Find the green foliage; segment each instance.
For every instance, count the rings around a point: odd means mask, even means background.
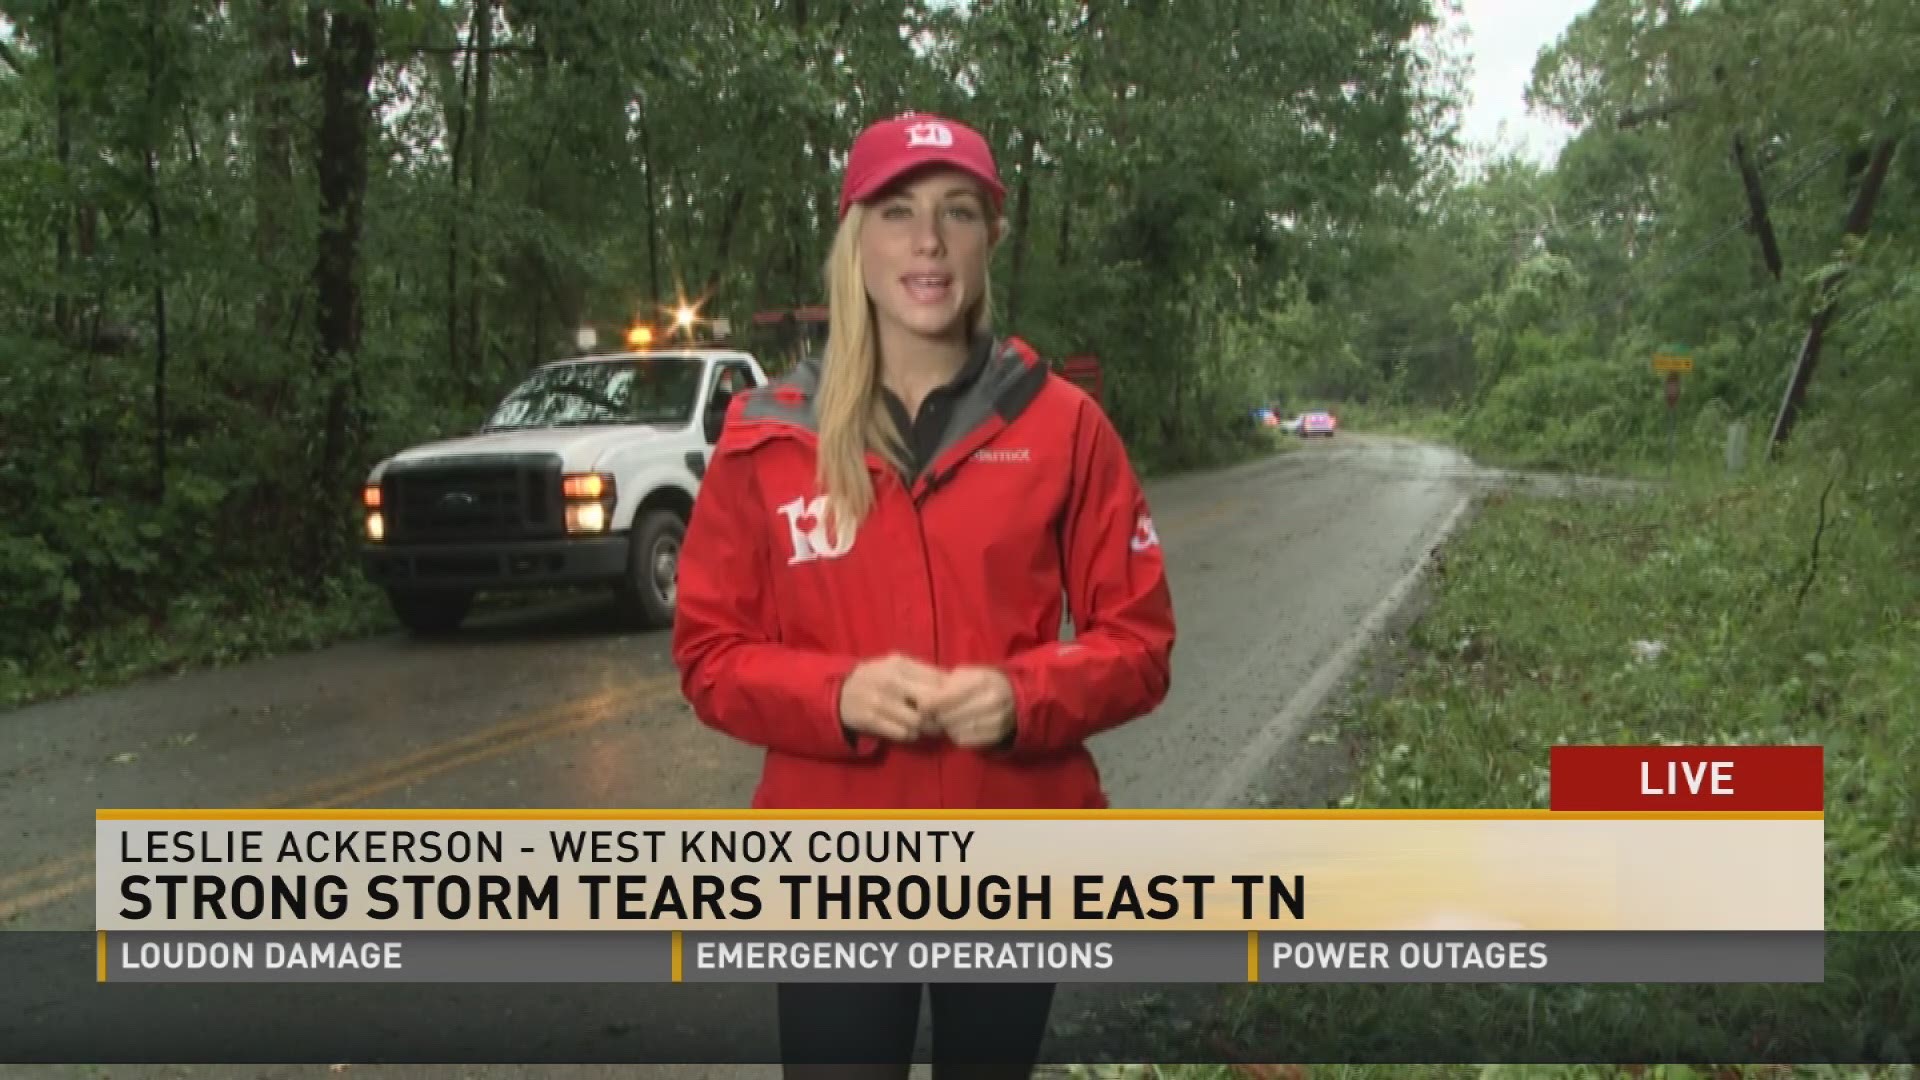
[[[226,666],[294,650],[307,649],[367,635],[382,628],[389,617],[383,600],[362,581],[350,576],[324,582],[316,589],[293,589],[273,578],[220,579],[218,592],[205,590],[175,591],[166,599],[155,601],[151,613],[95,622],[87,635],[21,636],[34,643],[33,650],[0,658],[0,707],[22,705],[98,686],[199,668]]]
[[[1496,495],[1444,554],[1432,603],[1407,639],[1403,672],[1389,693],[1358,701],[1338,721],[1362,756],[1352,789],[1337,802],[1348,807],[1540,808],[1549,804],[1548,747],[1567,743],[1818,744],[1826,750],[1826,925],[1831,931],[1920,931],[1920,804],[1913,798],[1911,763],[1920,759],[1920,590],[1915,533],[1877,514],[1893,472],[1875,473],[1842,495],[1831,463],[1763,467],[1737,483],[1706,470],[1680,474],[1671,488],[1617,499],[1535,500]],[[1272,1030],[1352,1033],[1352,1054],[1369,1056],[1429,1054],[1436,1029],[1467,1046],[1548,1045],[1568,1027],[1644,1046],[1699,1037],[1698,1025],[1752,1039],[1756,1058],[1774,1053],[1765,1042],[1820,1030],[1822,1043],[1873,1061],[1911,1052],[1897,1041],[1911,1026],[1911,974],[1869,937],[1835,937],[1826,986],[1458,987],[1298,987],[1236,992],[1218,1016],[1186,1017],[1187,1023],[1217,1024],[1221,1046],[1259,1045]],[[1363,1067],[1275,1072],[1283,1066],[1164,1070],[1166,1076],[1522,1076],[1521,1069]],[[1590,1066],[1528,1067],[1523,1075],[1551,1077],[1786,1076],[1786,1070]],[[1796,1071],[1790,1075],[1907,1076],[1912,1070]]]
[[[1306,12],[1221,3],[801,4],[418,2],[174,7],[107,0],[92,5],[15,4],[0,83],[0,487],[10,517],[0,528],[0,578],[14,601],[0,623],[0,652],[37,669],[139,627],[164,641],[214,640],[191,612],[278,613],[331,626],[330,581],[351,580],[352,494],[367,465],[399,447],[467,430],[530,365],[568,352],[580,324],[618,327],[686,297],[743,328],[754,311],[820,301],[820,265],[834,224],[840,151],[868,121],[911,108],[952,112],[989,134],[1010,191],[1011,234],[993,270],[1003,329],[1030,337],[1050,355],[1096,352],[1112,377],[1111,413],[1150,468],[1203,464],[1250,452],[1244,412],[1303,367],[1337,391],[1371,395],[1378,383],[1324,307],[1353,262],[1345,242],[1374,217],[1398,215],[1440,140],[1430,130],[1451,102],[1432,74],[1430,0],[1338,0]],[[362,26],[373,38],[370,77],[354,45]],[[208,658],[254,647],[207,644]]]
[[[1221,3],[798,5],[419,3],[375,6],[371,105],[358,108],[323,76],[345,54],[347,5],[316,21],[289,3],[188,11],[115,1],[88,6],[19,4],[0,87],[0,350],[0,495],[11,508],[0,578],[18,582],[21,614],[0,626],[0,653],[28,654],[138,619],[165,633],[171,599],[189,591],[237,598],[261,581],[317,596],[322,582],[350,573],[350,492],[371,460],[402,446],[468,429],[528,365],[567,352],[578,324],[619,325],[687,295],[743,327],[753,311],[818,301],[820,261],[834,221],[838,148],[867,120],[910,107],[951,111],[990,134],[1009,187],[1011,232],[993,269],[1001,323],[1053,355],[1097,353],[1109,372],[1109,410],[1144,463],[1170,469],[1244,454],[1249,407],[1338,405],[1346,418],[1453,416],[1442,429],[1497,462],[1644,471],[1665,461],[1669,421],[1646,363],[1652,348],[1676,341],[1695,350],[1672,442],[1693,459],[1716,456],[1728,422],[1747,422],[1758,452],[1809,315],[1829,295],[1843,304],[1804,421],[1810,445],[1889,460],[1906,450],[1916,387],[1895,358],[1912,347],[1916,191],[1909,153],[1896,159],[1866,243],[1842,244],[1837,223],[1876,138],[1910,131],[1896,43],[1916,28],[1904,6],[1872,5],[1837,37],[1813,0],[1768,5],[1602,0],[1539,59],[1532,98],[1580,129],[1555,167],[1462,157],[1449,131],[1461,78],[1427,0],[1347,0],[1300,11]],[[356,122],[369,132],[360,232],[344,267],[322,259],[321,169]],[[1751,151],[1785,262],[1779,282],[1762,269],[1730,148],[1736,134]],[[358,313],[341,357],[326,355],[321,305],[350,295]]]
[[[1580,359],[1577,342],[1525,332],[1515,344],[1516,370],[1494,385],[1485,404],[1463,420],[1459,428],[1463,445],[1486,460],[1536,467],[1591,471],[1637,454],[1647,454],[1660,436],[1663,412],[1657,383],[1617,359]]]
[[[1568,743],[1816,743],[1827,750],[1827,925],[1834,930],[1920,930],[1920,817],[1909,773],[1920,756],[1920,496],[1914,480],[1920,408],[1920,222],[1914,103],[1902,58],[1920,30],[1913,5],[1862,5],[1842,21],[1816,2],[1600,0],[1539,58],[1531,98],[1578,130],[1552,169],[1504,159],[1483,163],[1423,201],[1412,218],[1370,221],[1327,309],[1385,386],[1342,411],[1349,428],[1440,408],[1450,421],[1434,425],[1489,463],[1665,476],[1672,447],[1672,481],[1627,498],[1532,501],[1497,495],[1440,564],[1434,604],[1413,630],[1398,685],[1342,718],[1363,756],[1347,806],[1529,807],[1547,804],[1547,746]],[[1912,975],[1856,959],[1843,966],[1874,1018],[1827,990],[1782,1009],[1779,988],[1731,988],[1711,996],[1727,1030],[1765,1032],[1770,1011],[1857,1041],[1862,1056],[1909,1052],[1888,1041],[1911,1023],[1898,987]],[[1396,987],[1293,993],[1281,1012],[1249,995],[1222,1037],[1279,1026],[1358,1032],[1355,1053],[1381,1054],[1413,1014],[1444,1000]],[[1680,1036],[1703,1015],[1701,987],[1628,989],[1581,1013],[1582,1030]],[[1503,988],[1457,998],[1462,1035],[1497,1047],[1552,1023],[1538,1012],[1579,1004],[1583,994]],[[1769,437],[1810,322],[1836,303],[1793,438],[1770,454]],[[1842,225],[1883,140],[1899,145],[1864,237],[1842,237]],[[1527,1068],[1527,1076],[1788,1076],[1788,1070],[1588,1067]],[[1777,279],[1764,263],[1734,147],[1737,140],[1757,176],[1782,261]],[[1650,360],[1672,344],[1688,348],[1695,363],[1670,414]],[[1168,1076],[1386,1075],[1385,1067],[1169,1069]],[[1723,457],[1732,426],[1746,426],[1746,457],[1736,470]],[[1520,1071],[1461,1067],[1427,1073],[1492,1077]]]
[[[1439,597],[1410,640],[1417,658],[1397,692],[1362,709],[1352,723],[1378,751],[1349,803],[1368,806],[1545,806],[1546,746],[1647,740],[1679,743],[1818,743],[1827,748],[1829,817],[1828,926],[1835,929],[1920,930],[1920,909],[1908,899],[1920,875],[1920,820],[1904,766],[1920,754],[1920,705],[1903,692],[1920,664],[1920,586],[1909,570],[1920,548],[1873,513],[1874,493],[1829,491],[1830,469],[1781,465],[1733,485],[1710,473],[1681,476],[1673,488],[1618,500],[1537,502],[1497,499],[1445,559]],[[1810,543],[1825,516],[1818,562]],[[1421,747],[1418,755],[1393,751],[1400,743]]]

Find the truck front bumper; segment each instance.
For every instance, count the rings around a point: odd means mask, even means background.
[[[371,582],[384,587],[493,589],[527,588],[616,583],[626,575],[629,561],[629,537],[625,532],[603,536],[540,541],[426,545],[362,544],[362,568]]]

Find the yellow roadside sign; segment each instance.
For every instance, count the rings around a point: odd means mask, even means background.
[[[1693,365],[1690,353],[1671,351],[1660,351],[1653,354],[1652,369],[1655,374],[1683,374],[1692,372]]]

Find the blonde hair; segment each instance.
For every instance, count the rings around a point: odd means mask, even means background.
[[[875,493],[864,456],[872,451],[896,468],[902,467],[907,454],[904,438],[895,425],[881,394],[882,374],[872,302],[866,290],[859,241],[868,207],[857,203],[851,206],[837,230],[826,265],[829,312],[828,333],[814,405],[818,431],[817,476],[828,505],[825,524],[836,541],[856,527],[871,509]],[[988,269],[970,323],[975,335],[991,330],[991,273]],[[997,220],[991,225],[992,247],[1004,236],[1004,229]]]

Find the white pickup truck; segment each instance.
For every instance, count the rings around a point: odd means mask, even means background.
[[[666,349],[580,357],[540,365],[501,402],[476,434],[409,448],[375,465],[364,486],[362,566],[369,579],[386,590],[397,618],[417,635],[445,634],[459,628],[480,591],[573,586],[609,586],[630,618],[651,629],[671,626],[678,555],[695,496],[733,395],[769,381],[759,362],[746,352],[715,348]]]

